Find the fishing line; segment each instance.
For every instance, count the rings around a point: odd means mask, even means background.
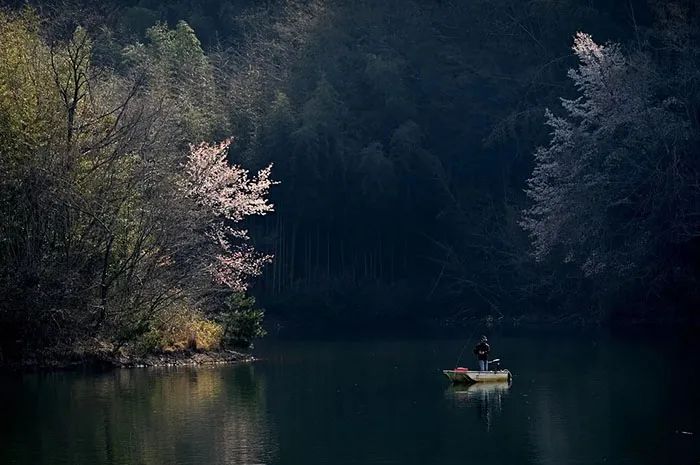
[[[466,348],[470,343],[470,342],[477,330],[481,327],[481,322],[480,324],[476,326],[467,340],[467,341],[464,345],[454,366],[458,367],[459,363],[461,360],[463,353]]]

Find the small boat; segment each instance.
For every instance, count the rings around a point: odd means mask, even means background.
[[[491,370],[481,371],[471,371],[467,368],[463,367],[457,367],[452,370],[442,370],[443,374],[454,384],[494,383],[510,383],[512,380],[512,375],[509,370],[500,368],[501,359],[497,358],[488,362],[488,367],[492,368]]]
[[[510,383],[513,377],[508,369],[487,371],[470,371],[465,368],[459,367],[452,370],[443,370],[443,374],[453,383],[458,384],[468,384],[488,382],[504,383]]]

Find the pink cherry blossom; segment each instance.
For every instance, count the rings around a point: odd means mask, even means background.
[[[235,226],[250,215],[263,215],[274,210],[267,198],[270,187],[277,183],[270,179],[271,165],[261,170],[253,176],[240,166],[228,164],[226,155],[232,140],[229,138],[217,144],[200,143],[199,145],[192,145],[184,167],[187,182],[185,189],[186,195],[197,203],[209,219],[206,234],[219,250],[210,266],[214,282],[237,291],[246,290],[249,278],[260,275],[262,268],[273,257],[257,253],[248,243],[247,230]]]

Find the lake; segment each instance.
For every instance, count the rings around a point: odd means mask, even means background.
[[[98,373],[86,371],[2,375],[2,421],[0,425],[0,463],[5,464],[462,464],[700,464],[700,397],[698,393],[698,351],[684,342],[623,340],[588,336],[496,336],[491,336],[492,354],[515,374],[512,384],[452,388],[438,369],[454,367],[465,340],[261,341],[254,352],[263,360],[249,365],[167,369],[124,369]],[[459,365],[474,367],[470,342]]]

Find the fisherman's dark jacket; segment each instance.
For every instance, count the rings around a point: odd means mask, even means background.
[[[484,342],[480,342],[480,343],[476,345],[473,352],[477,356],[478,360],[488,360],[488,355],[490,351],[490,347],[488,343]]]

